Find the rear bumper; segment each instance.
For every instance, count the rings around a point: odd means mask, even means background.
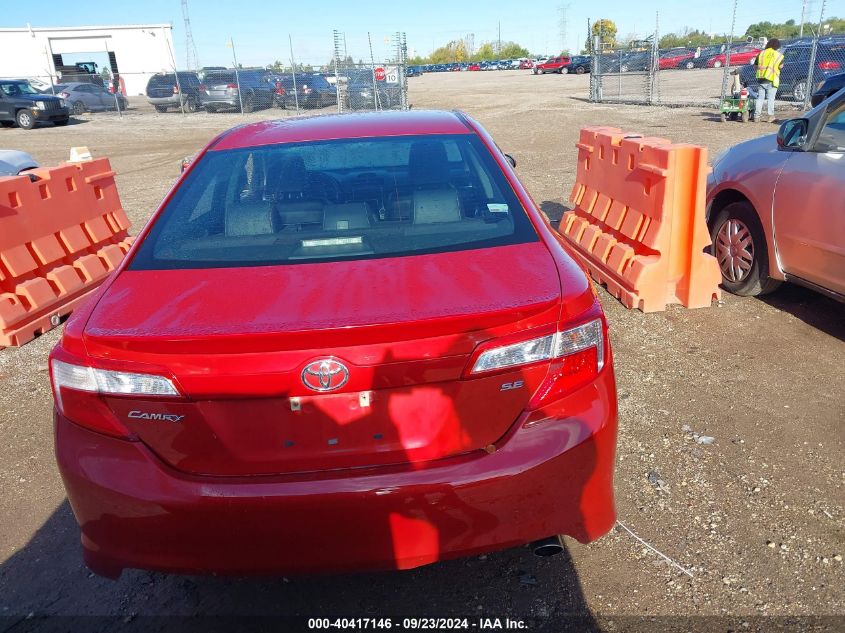
[[[86,564],[100,574],[115,577],[126,567],[176,572],[246,574],[311,573],[372,569],[407,569],[445,559],[516,546],[555,534],[565,534],[587,543],[605,534],[615,522],[612,481],[617,429],[616,395],[611,367],[596,382],[560,400],[527,427],[525,414],[491,454],[483,452],[417,465],[290,475],[233,478],[189,476],[167,467],[141,443],[115,439],[85,430],[56,413],[56,457],[80,530]]]

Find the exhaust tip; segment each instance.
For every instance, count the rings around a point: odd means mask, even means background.
[[[560,535],[549,537],[533,542],[531,546],[533,552],[536,556],[543,557],[548,557],[560,554],[563,550],[563,543]]]

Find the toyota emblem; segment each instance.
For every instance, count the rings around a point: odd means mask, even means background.
[[[312,390],[320,392],[326,392],[335,390],[340,388],[346,384],[349,378],[349,370],[344,364],[334,359],[329,358],[314,361],[305,366],[301,374],[301,378],[304,385]]]

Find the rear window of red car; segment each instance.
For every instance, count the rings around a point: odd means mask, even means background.
[[[305,143],[292,143],[209,152],[192,168],[157,219],[131,262],[130,269],[202,268],[286,264],[402,256],[491,247],[537,241],[536,231],[496,161],[475,134],[348,139]]]

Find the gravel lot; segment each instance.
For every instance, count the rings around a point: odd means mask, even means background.
[[[248,580],[170,576],[129,570],[116,583],[91,575],[80,560],[77,531],[53,460],[47,354],[59,336],[56,330],[19,349],[0,350],[0,614],[0,629],[33,630],[48,623],[25,619],[31,615],[113,615],[118,621],[89,621],[95,629],[157,630],[167,622],[138,616],[165,614],[379,616],[456,614],[532,618],[536,628],[562,629],[563,616],[580,616],[578,627],[598,622],[610,631],[635,628],[643,623],[624,616],[697,616],[694,620],[663,619],[644,626],[656,629],[755,630],[782,624],[840,630],[845,626],[845,464],[843,448],[845,406],[845,306],[800,288],[786,287],[762,300],[727,295],[722,305],[695,311],[675,307],[657,315],[628,311],[603,291],[601,295],[611,325],[620,397],[620,430],[616,484],[618,516],[627,527],[690,573],[682,572],[619,528],[589,547],[570,541],[564,556],[537,560],[525,548],[398,573],[322,578]],[[445,73],[410,79],[410,98],[415,108],[461,108],[477,118],[516,160],[523,182],[548,216],[559,219],[574,181],[577,130],[583,125],[602,124],[706,146],[713,154],[743,139],[776,131],[773,124],[720,123],[714,110],[597,105],[586,102],[588,76],[533,76],[529,72],[507,71],[494,73]],[[122,200],[137,231],[178,176],[179,159],[200,149],[215,133],[242,122],[281,116],[278,109],[250,114],[157,114],[136,97],[126,115],[84,115],[67,128],[0,129],[0,146],[29,151],[45,166],[67,158],[69,146],[87,145],[94,155],[111,158]],[[812,622],[760,616],[836,616]],[[716,438],[712,445],[697,442],[698,434]]]

